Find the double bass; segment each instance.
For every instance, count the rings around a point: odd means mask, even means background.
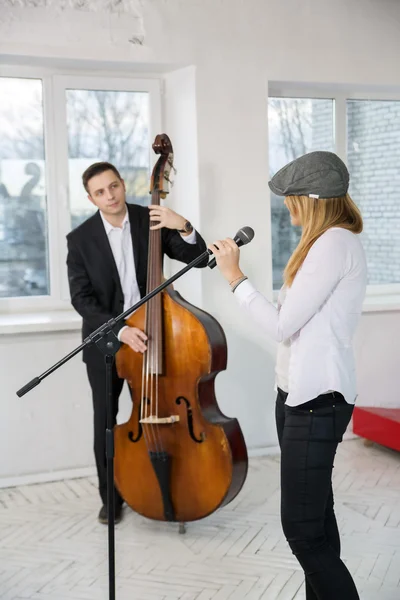
[[[206,517],[232,500],[240,491],[246,478],[248,465],[246,445],[237,419],[225,416],[218,407],[214,386],[216,375],[227,368],[227,348],[225,335],[221,326],[212,316],[188,302],[170,285],[127,318],[127,325],[143,330],[147,336],[147,349],[144,354],[134,352],[129,346],[123,345],[116,355],[116,364],[119,377],[128,380],[132,398],[132,411],[128,421],[114,427],[115,455],[115,484],[127,504],[136,512],[150,519],[181,523],[180,531],[184,532],[184,523]],[[172,144],[166,134],[156,135],[153,150],[160,156],[152,172],[151,183],[152,204],[158,205],[168,192],[173,159]],[[162,267],[161,230],[149,230],[147,277],[147,293],[155,289],[163,280]]]

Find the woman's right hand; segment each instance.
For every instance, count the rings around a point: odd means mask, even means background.
[[[213,244],[209,244],[208,247],[213,253],[215,257],[217,265],[221,273],[229,283],[243,276],[243,274],[239,266],[240,251],[239,248],[234,240],[230,238],[226,238],[225,240],[218,240]]]
[[[144,342],[148,339],[145,333],[139,329],[135,327],[131,327],[127,326],[122,332],[120,336],[120,341],[128,345],[133,351],[143,353],[148,349]]]

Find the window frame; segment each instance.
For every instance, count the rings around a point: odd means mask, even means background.
[[[371,100],[384,101],[400,101],[400,92],[390,91],[370,91],[362,89],[359,90],[340,86],[340,89],[330,86],[317,86],[298,85],[300,86],[278,83],[270,83],[268,90],[268,97],[285,98],[330,99],[334,100],[334,130],[335,134],[334,145],[335,151],[340,158],[347,164],[347,115],[346,104],[347,100],[352,100],[367,101]],[[398,299],[400,296],[400,283],[392,283],[390,284],[376,284],[367,286],[366,299],[368,304],[380,303],[382,299],[392,297]],[[273,294],[274,300],[277,300],[279,290],[274,289]],[[272,252],[271,254],[271,270],[272,268]]]
[[[110,73],[105,71],[93,72],[63,70],[41,67],[15,66],[1,65],[0,70],[0,77],[35,79],[42,79],[43,101],[43,119],[45,158],[45,171],[48,235],[48,259],[50,290],[49,296],[32,296],[0,298],[0,314],[7,314],[13,312],[39,312],[45,310],[66,310],[71,309],[66,263],[66,235],[71,229],[68,188],[69,184],[67,118],[65,95],[65,89],[86,89],[135,92],[145,92],[149,94],[149,148],[153,142],[156,134],[161,131],[161,80],[160,76],[138,77],[127,77],[126,73]],[[151,151],[150,156],[150,169],[155,163],[157,158]]]

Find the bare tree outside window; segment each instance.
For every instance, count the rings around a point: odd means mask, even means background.
[[[287,163],[308,152],[315,150],[334,150],[334,101],[330,99],[284,98],[270,97],[268,102],[269,136],[269,164],[271,177]],[[290,216],[283,202],[283,198],[271,193],[272,256],[273,262],[273,289],[279,289],[283,281],[282,274],[287,263],[300,238],[301,230],[292,226],[290,222]]]
[[[73,229],[95,212],[95,207],[91,204],[82,185],[81,176],[84,170],[94,162],[107,161],[115,165],[120,172],[125,181],[127,192],[127,201],[144,205],[149,204],[149,179],[150,159],[148,126],[149,122],[149,94],[145,92],[78,90],[66,90],[69,160],[69,187],[71,218],[71,224]]]

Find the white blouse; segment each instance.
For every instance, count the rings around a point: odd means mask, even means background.
[[[247,280],[238,286],[234,294],[240,305],[244,307],[269,336],[279,342],[289,342],[288,397],[285,404],[295,406],[308,401],[329,390],[341,392],[348,403],[354,403],[357,395],[355,365],[352,343],[353,337],[360,317],[367,284],[367,269],[365,255],[359,236],[339,227],[328,229],[313,245],[286,294],[286,298],[279,310],[271,303]]]
[[[290,339],[283,340],[278,344],[277,353],[275,372],[276,386],[288,394],[289,390],[289,372],[291,343]],[[278,313],[280,310],[285,300],[287,288],[283,286],[280,291],[278,297]]]

